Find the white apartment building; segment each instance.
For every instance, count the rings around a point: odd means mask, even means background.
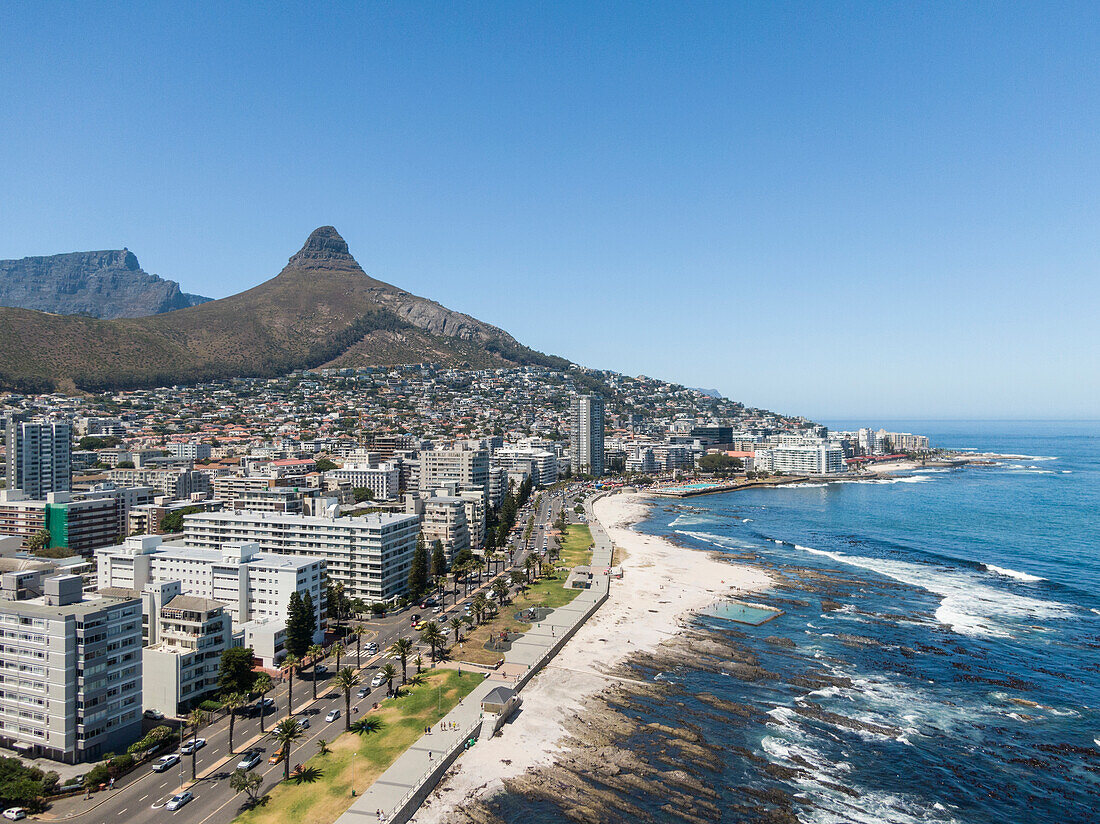
[[[764,449],[760,448],[755,450],[753,464],[755,471],[776,471],[799,475],[817,475],[843,473],[847,470],[842,448],[836,443],[820,443],[816,446],[804,445],[776,446]]]
[[[160,536],[136,536],[127,539],[122,545],[104,548],[96,552],[99,588],[114,587],[143,591],[149,585],[177,581],[181,582],[181,594],[217,601],[225,606],[235,627],[251,621],[268,619],[285,623],[287,619],[286,609],[291,593],[309,594],[313,602],[317,627],[313,641],[320,642],[326,617],[324,606],[326,563],[324,557],[287,555],[264,552],[256,541],[233,542],[230,538],[207,547],[163,542]]]
[[[40,757],[70,763],[97,760],[109,752],[121,752],[141,735],[142,691],[141,649],[142,641],[142,606],[138,597],[85,593],[79,575],[48,575],[40,571],[9,572],[0,576],[0,744],[31,758]]]
[[[72,429],[70,423],[45,420],[22,421],[18,415],[9,415],[6,420],[6,486],[8,490],[20,489],[31,499],[41,499],[54,492],[67,492],[71,490],[72,472],[71,463],[72,441]]]
[[[573,470],[578,473],[585,473],[598,477],[604,473],[605,465],[605,409],[603,399],[595,395],[576,395],[572,401],[571,414],[570,446]]]
[[[425,542],[430,547],[436,539],[441,542],[446,557],[449,563],[460,550],[470,548],[470,536],[466,516],[466,501],[461,497],[444,494],[447,490],[440,490],[430,497],[422,497],[412,494],[406,495],[406,512],[417,516],[420,520]]]
[[[559,472],[558,460],[555,454],[549,450],[524,447],[512,447],[497,450],[493,455],[493,463],[510,471],[518,469],[526,470],[535,486],[546,486],[551,485],[557,481]]]
[[[341,468],[326,473],[326,480],[350,483],[352,488],[364,488],[372,491],[374,500],[393,500],[399,496],[400,472],[398,465],[390,462],[374,465],[364,462],[350,462]]]
[[[189,442],[170,442],[167,446],[168,451],[173,457],[193,462],[196,461],[210,459],[212,455],[212,447],[209,443]]]
[[[142,649],[143,673],[143,706],[173,717],[185,713],[218,689],[221,654],[233,644],[231,616],[226,612],[223,604],[211,599],[175,593],[159,610],[159,641]],[[180,582],[171,582],[177,588]]]
[[[256,542],[264,552],[290,556],[302,555],[325,559],[329,579],[334,583],[343,583],[347,597],[360,598],[368,602],[390,600],[407,591],[407,578],[420,527],[418,518],[413,515],[382,513],[340,518],[316,515],[311,516],[234,511],[191,514],[184,517],[184,544],[190,547],[216,549],[227,543]]]
[[[488,450],[460,447],[449,449],[438,449],[420,452],[419,457],[420,466],[419,489],[430,490],[445,486],[450,482],[463,489],[478,488],[489,492],[489,476],[490,458]]]

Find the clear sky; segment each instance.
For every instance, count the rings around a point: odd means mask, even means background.
[[[1100,5],[1093,3],[602,3],[474,4],[8,3],[0,7],[0,258],[127,246],[147,270],[180,281],[186,291],[224,297],[276,274],[316,225],[335,224],[367,273],[499,325],[530,346],[590,365],[713,388],[752,405],[815,417],[1100,417]]]

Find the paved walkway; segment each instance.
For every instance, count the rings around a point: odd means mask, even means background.
[[[503,683],[519,690],[546,664],[571,635],[607,597],[610,581],[607,572],[611,564],[613,548],[604,528],[592,518],[590,506],[586,506],[594,544],[591,587],[580,592],[572,602],[555,610],[516,640],[504,655],[505,663],[477,687],[434,728],[432,734],[424,736],[393,763],[335,824],[365,824],[382,820],[391,824],[404,824],[435,785],[452,761],[459,756],[470,738],[476,738],[482,722],[481,700],[491,689]],[[457,726],[458,732],[440,731],[449,726]],[[493,724],[495,716],[484,718],[485,724]]]

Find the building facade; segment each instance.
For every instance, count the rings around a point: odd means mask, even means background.
[[[72,451],[72,429],[70,423],[41,420],[20,420],[18,416],[8,416],[6,420],[6,476],[8,489],[21,489],[29,499],[43,499],[50,493],[71,491],[72,485],[71,455]]]
[[[605,434],[604,423],[605,411],[603,399],[594,395],[579,395],[573,398],[571,413],[571,426],[570,439],[572,466],[574,473],[590,474],[597,477],[603,475],[605,470],[605,461],[604,448]]]

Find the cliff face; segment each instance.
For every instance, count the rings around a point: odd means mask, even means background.
[[[143,272],[134,254],[125,249],[73,253],[0,261],[0,305],[68,315],[82,315],[105,319],[141,317],[185,308],[207,302],[209,298],[183,293],[177,283]]]

